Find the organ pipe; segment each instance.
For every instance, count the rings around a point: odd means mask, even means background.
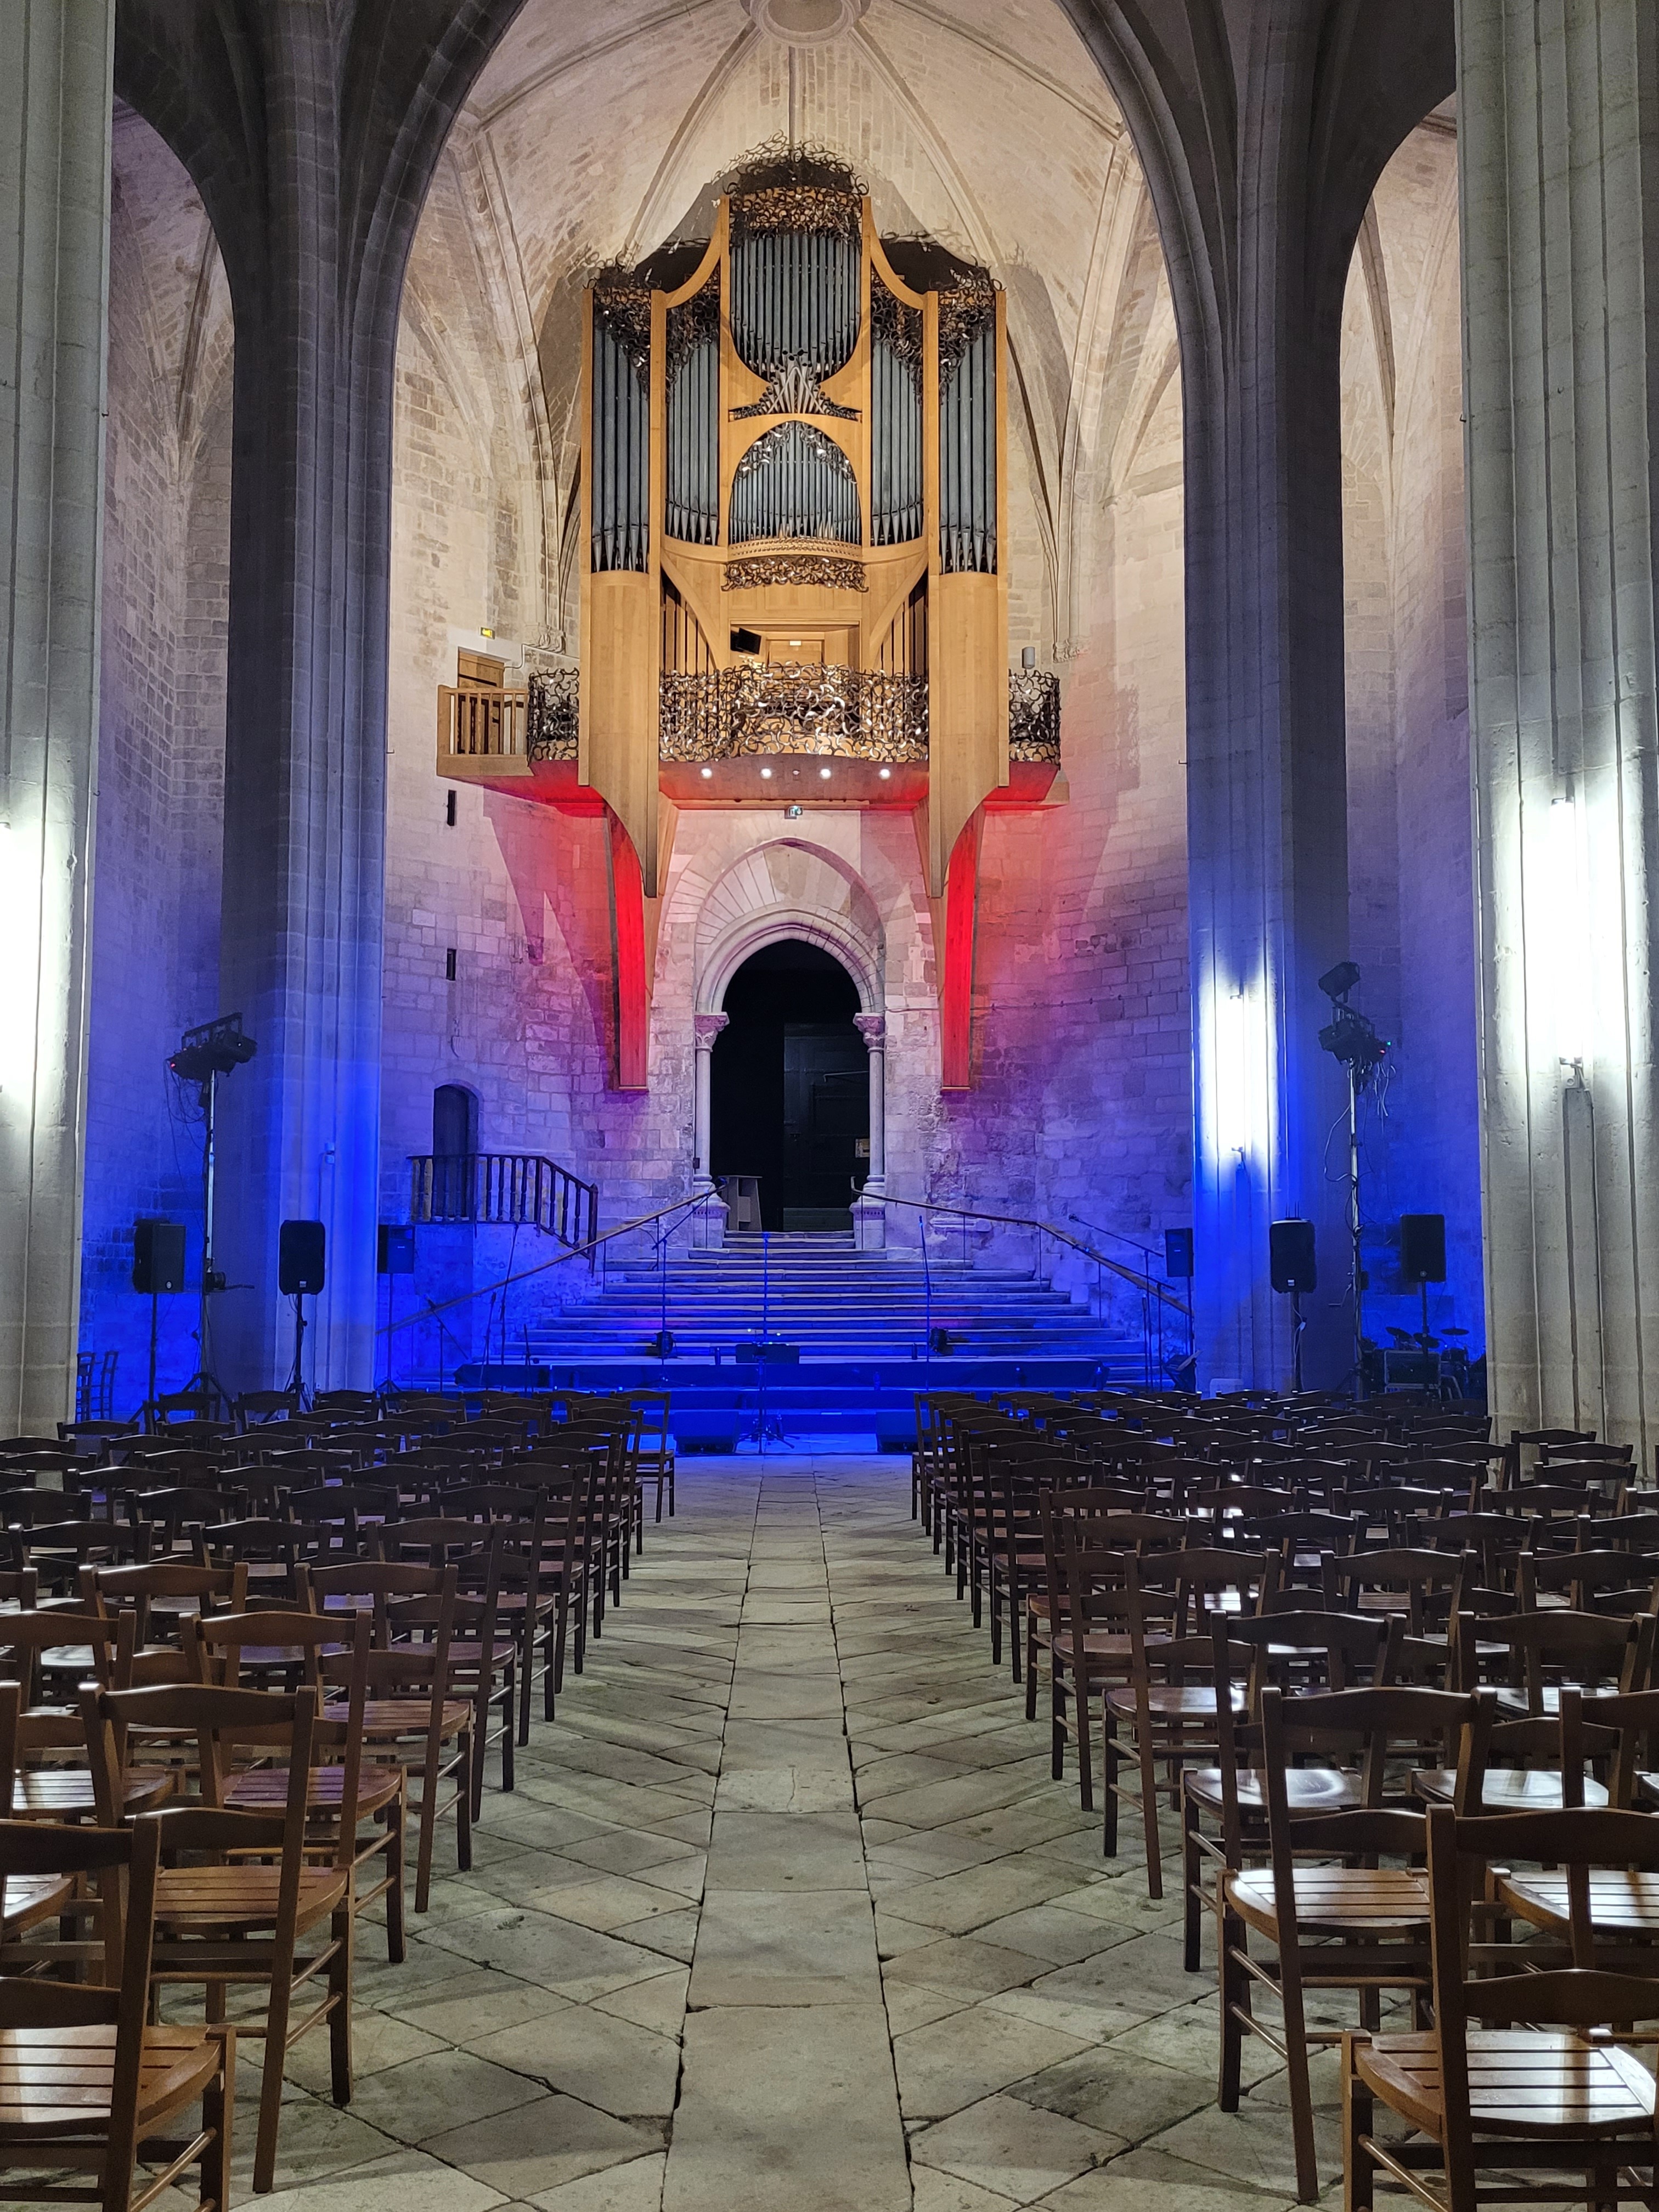
[[[861,312],[861,250],[857,237],[811,232],[771,231],[747,235],[736,241],[732,250],[732,326],[733,343],[746,367],[768,378],[792,362],[805,365],[821,380],[844,367],[856,346]]]
[[[994,320],[987,316],[967,339],[953,368],[942,374],[939,425],[939,502],[942,566],[946,573],[994,573],[997,566],[997,434]]]
[[[696,544],[714,544],[718,538],[720,439],[718,286],[709,285],[694,299],[672,310],[668,319],[668,353],[665,529],[670,537]]]
[[[734,544],[769,538],[816,538],[857,545],[862,539],[858,489],[850,463],[839,447],[822,432],[798,421],[788,421],[762,434],[739,463],[731,492],[729,539]]]
[[[592,412],[592,566],[594,571],[645,571],[648,562],[649,407],[647,396],[625,335],[597,302],[593,320]]]

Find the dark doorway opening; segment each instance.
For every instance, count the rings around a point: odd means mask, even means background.
[[[869,1126],[868,1057],[853,1018],[859,1010],[858,991],[841,963],[817,947],[792,939],[766,947],[742,964],[724,995],[729,1025],[714,1042],[711,1066],[710,1169],[714,1176],[742,1175],[759,1177],[762,1224],[769,1230],[845,1231],[851,1227],[851,1199],[867,1175]]]

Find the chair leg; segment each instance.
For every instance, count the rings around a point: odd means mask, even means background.
[[[1291,2111],[1299,2199],[1307,2204],[1316,2202],[1319,2191],[1305,2011],[1299,1975],[1292,1961],[1287,1972],[1285,1954],[1281,1948],[1280,1984],[1287,2062],[1287,2086]]]
[[[1017,1579],[1010,1578],[1009,1634],[1012,1680],[1017,1686],[1022,1682],[1022,1647],[1021,1615],[1024,1609],[1023,1595]]]
[[[469,1724],[465,1732],[461,1781],[456,1804],[458,1870],[464,1874],[471,1871],[472,1863],[471,1777],[475,1761],[482,1768],[483,1745]]]
[[[392,1884],[386,1895],[387,1960],[390,1964],[404,1964],[406,1955],[405,1898],[407,1803],[405,1784],[385,1814],[390,1837],[386,1851],[387,1873]]]
[[[1038,1647],[1036,1615],[1028,1606],[1026,1621],[1025,1696],[1025,1717],[1028,1722],[1036,1722],[1038,1691],[1037,1671]]]
[[[236,2036],[232,2031],[222,2038],[222,2069],[203,2099],[203,2126],[212,2132],[212,2143],[203,2152],[199,2179],[199,2203],[204,2209],[211,2204],[215,2212],[229,2212],[231,2196],[231,2139],[235,2089]],[[117,2202],[125,2212],[130,2189],[130,2176],[112,2176]]]
[[[418,1814],[415,1911],[418,1916],[428,1909],[436,1819],[436,1783],[434,1778],[422,1771]]]
[[[292,1996],[293,1962],[279,1960],[271,1986],[268,2012],[253,2171],[253,2187],[256,2193],[268,2193],[274,2186],[283,2075]]]
[[[1158,1820],[1158,1810],[1154,1758],[1150,1729],[1137,1723],[1136,1733],[1138,1741],[1141,1807],[1147,1869],[1148,1897],[1154,1901],[1163,1899],[1161,1848]]]
[[[1373,2124],[1372,2101],[1358,2073],[1355,2054],[1362,2038],[1345,2033],[1342,2045],[1342,2120],[1344,2138],[1345,2212],[1373,2212],[1374,2171],[1370,2159],[1362,2147],[1362,2139],[1371,2133]]]
[[[1066,1729],[1066,1697],[1061,1665],[1051,1641],[1050,1646],[1051,1763],[1051,1778],[1058,1782],[1063,1779]]]
[[[1085,1814],[1094,1811],[1094,1780],[1091,1735],[1092,1702],[1091,1685],[1086,1672],[1078,1671],[1073,1675],[1073,1731],[1077,1749],[1081,1810]],[[1063,1751],[1063,1738],[1055,1747]]]
[[[1244,2025],[1238,2014],[1250,2010],[1250,1979],[1239,1960],[1249,1940],[1243,1923],[1227,1911],[1219,1882],[1216,1906],[1216,1936],[1220,2007],[1220,2045],[1217,2104],[1224,2112],[1237,2112],[1240,2103]]]
[[[1201,1951],[1201,1884],[1202,1855],[1199,1847],[1199,1818],[1197,1804],[1183,1796],[1182,1811],[1182,1882],[1183,1886],[1183,1966],[1187,1973],[1200,1971]]]
[[[330,1993],[336,2000],[330,2019],[331,2096],[337,2107],[349,2105],[353,2092],[352,2019],[356,1917],[349,1898],[335,1917],[333,1933],[338,1947],[329,1965],[328,1979]]]
[[[1116,1857],[1118,1844],[1119,1804],[1118,1773],[1125,1755],[1119,1738],[1115,1717],[1103,1700],[1103,1848],[1105,1857]],[[1079,1720],[1078,1735],[1080,1759],[1086,1746],[1089,1723],[1087,1706],[1080,1698],[1074,1701],[1074,1710]]]

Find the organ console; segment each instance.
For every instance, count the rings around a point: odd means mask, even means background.
[[[461,702],[440,714],[440,772],[452,776],[478,728],[525,731],[519,777],[560,767],[577,803],[601,801],[610,821],[618,983],[618,1080],[642,1086],[655,912],[681,808],[799,800],[803,762],[813,763],[812,801],[912,811],[936,920],[946,1088],[966,1086],[978,841],[986,804],[1040,804],[1058,772],[1058,692],[1053,677],[1010,676],[1007,641],[1006,342],[1004,296],[988,276],[929,240],[881,239],[862,183],[839,161],[792,148],[763,149],[725,182],[709,239],[599,272],[583,298],[580,676],[532,685],[524,717]]]

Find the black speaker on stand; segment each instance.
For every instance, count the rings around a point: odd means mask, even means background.
[[[1270,1223],[1270,1277],[1273,1291],[1291,1296],[1293,1328],[1293,1392],[1299,1395],[1303,1388],[1302,1364],[1302,1336],[1304,1325],[1299,1304],[1303,1292],[1313,1292],[1317,1287],[1315,1230],[1311,1220],[1294,1217]]]
[[[295,1326],[294,1364],[286,1388],[303,1408],[305,1401],[302,1376],[302,1343],[306,1323],[303,1310],[303,1297],[319,1295],[325,1287],[325,1224],[319,1221],[292,1219],[283,1221],[279,1227],[279,1293],[295,1300]]]
[[[146,1417],[153,1419],[156,1392],[157,1343],[160,1295],[179,1292],[185,1288],[185,1233],[184,1224],[148,1217],[134,1221],[132,1286],[138,1292],[150,1296],[151,1306]]]
[[[1401,1275],[1406,1283],[1419,1288],[1421,1301],[1420,1347],[1425,1353],[1435,1348],[1429,1328],[1427,1288],[1430,1282],[1443,1283],[1446,1280],[1445,1223],[1443,1214],[1401,1214],[1400,1224]]]

